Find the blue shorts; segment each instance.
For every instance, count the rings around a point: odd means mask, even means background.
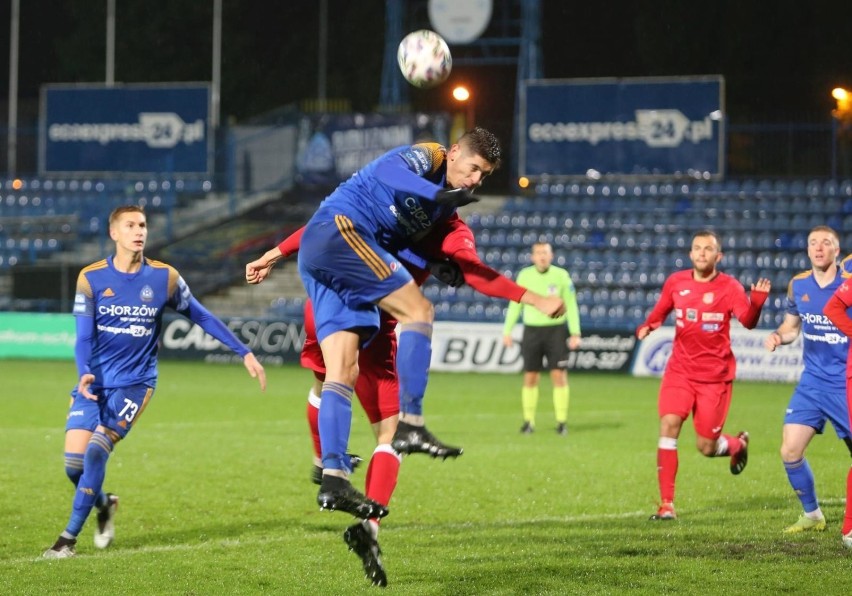
[[[376,302],[412,281],[412,276],[396,257],[378,245],[373,231],[342,214],[321,209],[308,223],[303,234],[298,255],[299,272],[307,293],[313,304],[318,342],[322,341],[336,331],[359,329],[367,337],[372,337],[379,328],[379,313]]]
[[[76,387],[72,392],[72,400],[66,423],[66,431],[77,429],[94,432],[98,425],[104,426],[124,438],[142,413],[153,393],[153,388],[143,385],[135,385],[127,387],[108,389],[101,389],[96,392],[99,400],[93,401],[88,399],[77,393]]]
[[[785,424],[798,424],[813,427],[819,435],[823,433],[826,421],[830,420],[839,439],[852,438],[849,425],[849,415],[845,391],[832,391],[808,385],[804,386],[798,385],[795,390],[789,402],[784,420]]]

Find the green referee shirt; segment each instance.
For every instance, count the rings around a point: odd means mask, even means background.
[[[551,265],[545,272],[541,273],[533,265],[522,269],[517,276],[516,283],[525,288],[545,296],[556,295],[562,298],[566,307],[566,314],[558,318],[550,318],[534,307],[516,302],[510,302],[504,326],[504,335],[510,335],[520,316],[523,312],[523,325],[528,326],[553,326],[567,323],[570,335],[581,335],[579,313],[574,285],[567,270]]]

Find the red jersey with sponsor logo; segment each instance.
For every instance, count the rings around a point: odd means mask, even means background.
[[[676,330],[671,353],[665,372],[681,375],[700,382],[718,382],[731,380],[736,376],[736,362],[731,348],[730,333],[730,320],[733,315],[747,328],[754,328],[758,321],[762,306],[768,296],[767,292],[753,292],[750,300],[739,280],[720,272],[711,281],[700,282],[695,280],[691,269],[677,272],[669,276],[663,286],[660,298],[644,323],[640,327],[648,326],[653,330],[660,326],[670,313],[674,310]]]

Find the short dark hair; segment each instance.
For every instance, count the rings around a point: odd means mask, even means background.
[[[819,225],[814,227],[809,231],[808,236],[815,232],[825,232],[831,234],[835,239],[839,246],[840,241],[840,237],[836,230],[831,227],[827,225]]]
[[[138,205],[124,205],[116,208],[112,211],[109,217],[109,226],[112,226],[123,214],[128,213],[140,213],[145,215],[144,208]]]
[[[458,141],[460,145],[465,145],[472,151],[485,159],[494,166],[495,169],[500,167],[502,160],[502,151],[500,143],[496,136],[485,128],[480,127],[476,127],[462,134]]]
[[[699,237],[710,237],[714,238],[716,242],[720,252],[722,251],[722,244],[721,239],[717,232],[713,230],[709,229],[702,229],[697,231],[693,234],[692,241]]]

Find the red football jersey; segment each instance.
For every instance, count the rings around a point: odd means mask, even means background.
[[[762,306],[768,296],[768,292],[753,292],[750,301],[741,282],[726,274],[720,272],[710,281],[700,282],[695,280],[691,269],[677,272],[669,276],[663,286],[660,298],[645,322],[640,327],[648,326],[652,329],[659,327],[670,313],[674,310],[676,331],[671,354],[665,372],[682,375],[698,381],[717,382],[732,380],[736,372],[736,361],[731,348],[730,333],[730,319],[733,314],[746,328],[753,328],[757,324]]]
[[[415,249],[430,258],[448,258],[453,261],[461,268],[465,282],[475,290],[485,295],[519,302],[526,289],[482,262],[477,253],[474,235],[471,228],[455,213],[449,218],[436,224],[433,230],[416,244]]]
[[[826,304],[823,312],[839,330],[849,337],[852,337],[852,320],[847,311],[852,305],[852,279],[850,279],[849,274],[843,271],[844,282],[838,287],[833,296]],[[849,357],[847,363],[846,375],[848,380],[852,380],[852,342],[850,342],[849,353]],[[852,395],[852,383],[847,383],[847,394]],[[842,262],[845,264],[851,261],[849,256]]]

